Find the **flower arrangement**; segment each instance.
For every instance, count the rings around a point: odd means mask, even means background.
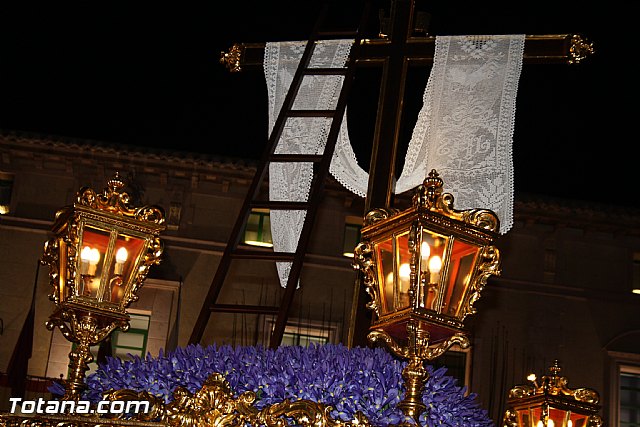
[[[257,396],[255,406],[259,408],[288,399],[292,400],[305,399],[330,405],[333,409],[331,416],[342,421],[352,420],[357,411],[362,412],[373,425],[384,426],[403,422],[414,423],[412,419],[406,417],[397,406],[405,392],[401,372],[406,362],[399,361],[381,348],[348,348],[342,345],[328,344],[308,347],[281,347],[274,349],[255,347],[207,346],[191,345],[161,354],[157,357],[136,358],[126,361],[111,357],[93,374],[87,377],[86,399],[100,401],[102,393],[110,389],[127,389],[150,392],[164,399],[166,404],[171,398],[173,390],[178,386],[183,386],[193,393],[198,390],[213,371],[223,374],[235,392],[254,391]],[[486,411],[478,405],[475,394],[466,395],[466,389],[457,385],[455,379],[446,375],[446,368],[435,369],[428,365],[429,376],[424,389],[423,398],[428,410],[421,415],[419,421],[422,426],[451,426],[488,427],[493,425]]]

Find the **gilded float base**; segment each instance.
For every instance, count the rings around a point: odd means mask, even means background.
[[[105,400],[116,401],[150,401],[149,412],[134,414],[132,419],[125,419],[114,415],[101,417],[62,414],[32,415],[0,413],[0,427],[92,427],[115,426],[182,427],[214,426],[219,427],[244,425],[273,427],[298,426],[330,427],[355,426],[372,426],[362,413],[357,413],[355,419],[345,422],[333,419],[330,415],[332,407],[308,400],[284,401],[259,409],[254,406],[256,395],[252,392],[245,392],[236,398],[228,383],[220,373],[214,373],[205,382],[201,389],[193,393],[182,387],[175,388],[172,402],[165,404],[161,399],[146,392],[136,392],[129,390],[120,390],[108,392],[103,396]]]

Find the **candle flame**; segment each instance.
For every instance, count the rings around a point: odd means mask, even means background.
[[[429,260],[429,268],[430,272],[434,273],[438,273],[441,269],[442,265],[442,259],[437,255],[433,255]]]
[[[410,277],[411,269],[409,264],[407,263],[403,263],[405,264],[401,264],[399,270],[399,277],[402,279],[407,279]]]
[[[421,254],[421,258],[426,259],[429,257],[430,253],[430,247],[426,241],[423,241],[421,245],[421,249],[420,254]]]
[[[116,253],[116,261],[120,263],[124,263],[127,259],[128,257],[128,253],[125,247],[122,247],[118,249]]]

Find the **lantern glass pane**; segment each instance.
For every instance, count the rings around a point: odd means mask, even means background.
[[[549,410],[549,418],[552,422],[554,427],[586,427],[588,420],[588,415],[573,413],[571,411],[550,407]],[[552,424],[548,422],[547,425]]]
[[[517,410],[518,420],[518,425],[524,427],[534,427],[536,426],[532,424],[531,417],[528,410],[519,410],[518,412]]]
[[[571,412],[551,407],[549,409],[549,419],[552,422],[548,422],[546,425],[553,424],[553,427],[568,427],[568,422],[570,413]]]
[[[567,423],[566,427],[587,427],[589,419],[588,415],[579,414],[568,412],[568,417],[569,421]]]
[[[530,422],[529,426],[532,427],[539,427],[542,422],[542,408],[539,406],[531,408],[530,409],[530,413],[529,418]]]
[[[425,230],[422,233],[420,249],[420,289],[418,298],[420,307],[432,310],[437,310],[440,279],[443,272],[444,253],[447,243],[447,238],[441,235]]]
[[[406,232],[396,237],[396,247],[398,256],[397,267],[398,272],[397,276],[395,298],[395,306],[397,310],[400,310],[409,307],[410,303],[409,295],[411,271],[411,256],[409,251],[408,232]]]
[[[478,251],[478,247],[455,239],[451,252],[449,263],[449,271],[448,284],[443,301],[442,312],[453,317],[457,317],[460,313],[470,286]]]
[[[393,240],[390,238],[377,244],[376,245],[376,253],[378,280],[379,285],[380,305],[381,314],[386,314],[394,311],[394,281],[393,266],[394,262],[393,249]]]
[[[113,258],[110,269],[108,289],[105,293],[104,300],[119,304],[124,297],[127,285],[135,278],[132,274],[144,249],[146,241],[140,238],[129,236],[125,234],[120,234],[117,238],[113,254]]]
[[[78,263],[79,281],[77,289],[77,295],[94,298],[98,298],[102,274],[106,253],[109,245],[110,233],[106,230],[84,224],[81,241],[79,246]]]

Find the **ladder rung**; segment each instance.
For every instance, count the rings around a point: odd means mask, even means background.
[[[232,304],[214,304],[210,307],[210,311],[214,312],[237,313],[260,314],[277,314],[279,310],[279,307],[265,306],[248,305]]]
[[[258,208],[276,210],[308,210],[311,204],[307,201],[252,201],[249,206],[253,208]]]
[[[269,157],[270,162],[311,162],[318,163],[323,160],[323,155],[311,154],[274,154]]]
[[[306,68],[303,72],[307,75],[346,75],[348,69],[344,68]]]
[[[335,114],[335,110],[291,110],[286,113],[288,117],[333,117]]]
[[[264,250],[237,249],[231,253],[230,256],[235,259],[257,259],[275,261],[286,261],[293,262],[295,257],[295,253],[289,252],[276,252]]]

